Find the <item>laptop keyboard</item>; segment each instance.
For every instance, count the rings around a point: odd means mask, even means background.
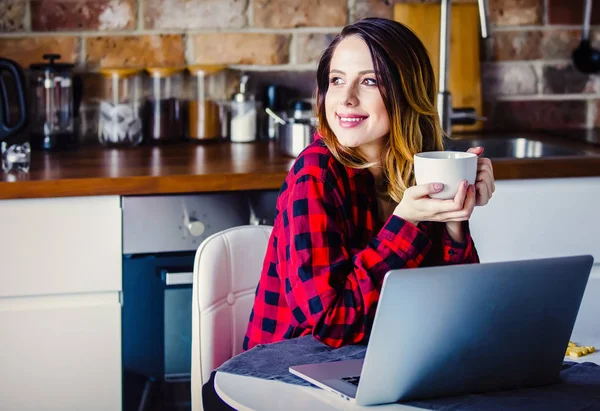
[[[352,376],[350,377],[342,377],[341,379],[356,386],[358,386],[360,378],[360,376]]]

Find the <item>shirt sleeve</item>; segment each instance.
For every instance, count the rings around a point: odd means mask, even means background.
[[[343,213],[338,209],[340,201],[322,181],[311,175],[303,175],[297,179],[288,199],[283,216],[286,236],[289,249],[279,250],[281,260],[286,260],[286,269],[280,274],[285,277],[287,303],[299,326],[310,329],[316,339],[332,347],[361,342],[371,327],[384,276],[391,269],[419,267],[431,245],[431,240],[420,229],[392,214],[380,231],[363,250],[348,249],[348,240],[345,236]]]
[[[468,221],[463,221],[463,228],[465,236],[465,242],[463,243],[457,242],[452,239],[445,228],[445,223],[442,233],[443,260],[440,265],[449,264],[456,264],[479,263],[479,257],[470,233]]]

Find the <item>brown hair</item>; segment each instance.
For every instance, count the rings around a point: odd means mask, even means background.
[[[368,46],[372,57],[376,80],[390,120],[390,133],[381,156],[381,163],[384,178],[382,192],[399,203],[405,190],[414,184],[413,167],[413,155],[418,152],[425,151],[443,150],[443,133],[435,103],[435,74],[425,47],[416,35],[407,27],[396,21],[378,18],[366,18],[343,28],[324,52],[320,60],[317,71],[317,83],[316,108],[319,121],[319,133],[336,159],[346,166],[354,168],[367,168],[374,165],[365,160],[355,148],[342,147],[326,121],[325,100],[329,85],[329,73],[332,56],[338,44],[345,38],[352,35],[358,35]]]

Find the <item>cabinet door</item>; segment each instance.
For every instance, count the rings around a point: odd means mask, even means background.
[[[121,323],[120,304],[117,293],[26,298],[0,298],[0,406],[3,410],[34,411],[76,411],[85,410],[112,411],[121,409],[121,348],[120,333]]]
[[[543,258],[580,254],[590,254],[600,263],[600,242],[597,238],[600,231],[600,177],[578,178],[501,181],[496,182],[496,191],[490,202],[484,207],[476,207],[471,218],[471,231],[482,262]]]
[[[573,332],[573,340],[580,339],[580,344],[587,345],[600,344],[600,322],[598,319],[600,312],[600,263],[593,266],[581,304]],[[596,349],[600,349],[597,345]]]
[[[121,217],[120,198],[116,196],[98,197],[4,200],[0,201],[0,297],[24,296],[111,291],[120,291],[122,279],[121,272]]]

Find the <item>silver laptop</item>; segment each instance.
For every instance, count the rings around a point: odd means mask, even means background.
[[[557,382],[567,346],[593,263],[593,256],[586,255],[571,257],[394,270],[386,274],[364,360],[353,360],[293,366],[289,371],[319,387],[333,392],[340,397],[360,405],[370,405],[457,395],[473,392],[483,392],[546,385]]]

